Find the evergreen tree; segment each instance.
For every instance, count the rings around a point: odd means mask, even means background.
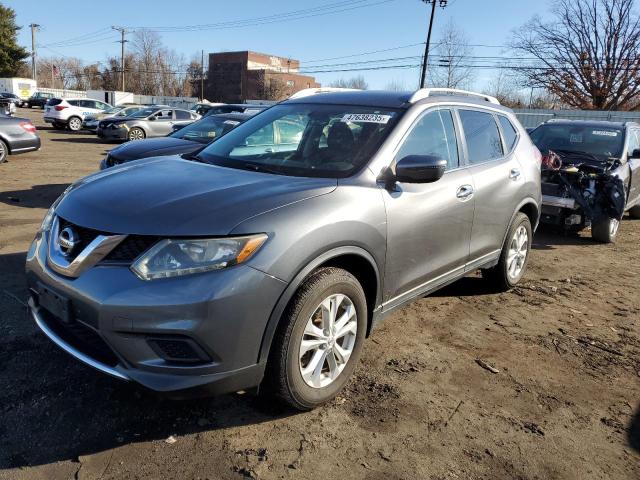
[[[16,25],[15,18],[15,11],[0,4],[0,77],[15,77],[23,64],[23,60],[29,56],[29,52],[24,48],[17,44],[17,33],[20,28]]]

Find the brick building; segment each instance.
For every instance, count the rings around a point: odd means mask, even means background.
[[[302,89],[321,86],[314,77],[299,74],[299,61],[292,59],[248,51],[209,53],[209,66],[207,84],[205,96],[209,101],[219,101],[227,103],[241,103],[248,99],[281,100]]]

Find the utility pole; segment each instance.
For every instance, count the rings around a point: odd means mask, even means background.
[[[32,57],[32,78],[37,81],[37,76],[36,55],[36,51],[35,32],[41,25],[33,23],[28,26],[31,28],[32,51],[31,55]]]
[[[201,99],[203,102],[204,98],[204,77],[205,73],[204,64],[204,50],[202,50],[201,53],[202,54],[201,59]]]
[[[112,26],[111,28],[121,33],[121,40],[117,41],[121,44],[121,91],[125,91],[125,43],[129,41],[125,39],[125,35],[127,32],[125,28],[123,27]]]
[[[432,6],[431,11],[429,24],[427,38],[421,71],[420,82],[420,88],[424,88],[426,81],[426,75],[428,60],[430,45],[431,41],[432,29],[434,20],[436,7],[436,3],[439,3],[440,7],[443,8],[448,4],[448,0],[421,0],[425,3]]]

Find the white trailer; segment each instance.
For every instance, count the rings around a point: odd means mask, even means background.
[[[11,78],[0,78],[0,92],[12,93],[24,100],[26,100],[37,91],[37,85],[35,80],[24,78],[13,77]]]

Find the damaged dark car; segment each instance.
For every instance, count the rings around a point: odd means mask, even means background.
[[[530,134],[533,142],[543,154],[542,173],[543,208],[541,222],[558,226],[567,231],[578,231],[590,227],[593,240],[605,243],[615,242],[622,217],[627,210],[632,218],[640,218],[640,124],[629,122],[554,120],[541,125]]]

